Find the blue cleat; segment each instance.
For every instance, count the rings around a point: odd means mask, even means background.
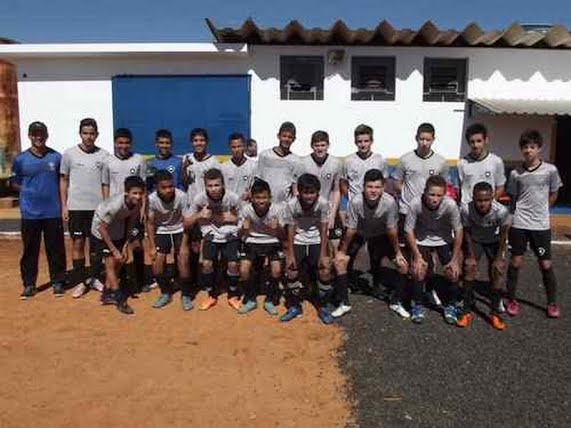
[[[276,316],[278,315],[278,311],[273,302],[269,300],[265,300],[263,305],[264,309],[268,314],[272,316]]]
[[[332,315],[330,311],[325,308],[320,308],[318,311],[318,316],[321,321],[325,324],[330,324],[334,322],[334,318]]]
[[[456,306],[452,305],[448,305],[444,307],[443,314],[444,319],[447,324],[455,325],[458,319],[458,311]]]
[[[246,314],[251,311],[256,309],[257,308],[257,304],[255,300],[249,300],[244,303],[243,302],[238,310],[239,315],[240,314]]]
[[[161,308],[165,306],[171,302],[172,298],[170,294],[161,294],[153,304],[153,308]]]
[[[291,307],[287,309],[287,312],[280,316],[279,320],[281,321],[279,322],[288,322],[302,315],[303,313],[301,306],[291,306]]]
[[[181,300],[182,307],[184,311],[190,311],[194,306],[191,297],[186,295],[182,295]]]
[[[416,304],[411,307],[410,316],[411,321],[417,324],[419,324],[423,323],[426,318],[426,314],[425,309],[420,305]]]

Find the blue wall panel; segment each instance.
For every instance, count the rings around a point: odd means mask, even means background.
[[[173,133],[175,154],[190,153],[189,133],[192,128],[201,127],[208,129],[210,139],[209,152],[216,154],[228,154],[227,139],[232,132],[241,132],[248,138],[250,134],[250,105],[249,76],[220,75],[212,76],[117,76],[112,79],[114,128],[127,127],[133,132],[136,153],[154,154],[154,132],[160,128],[167,128]]]

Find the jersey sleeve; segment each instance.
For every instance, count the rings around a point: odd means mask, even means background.
[[[553,169],[550,174],[549,191],[551,193],[553,193],[557,191],[563,185],[562,182],[560,175],[557,168],[553,166]]]
[[[12,164],[12,174],[10,178],[10,181],[19,185],[21,185],[23,181],[23,173],[21,161],[21,157],[20,156],[16,156],[13,161]]]
[[[463,227],[470,227],[469,213],[469,209],[468,204],[462,204],[461,208],[460,209],[460,214],[461,220]]]
[[[460,214],[460,212],[456,204],[452,201],[451,200],[449,205],[450,215],[451,227],[455,230],[459,228],[462,228],[462,224]]]
[[[398,221],[399,217],[398,208],[396,201],[392,199],[389,206],[387,216],[386,226],[387,228],[396,229],[398,226]]]
[[[496,186],[505,186],[506,180],[505,173],[505,169],[503,160],[499,157],[497,157],[497,162],[496,162],[493,174],[494,174],[494,182]]]
[[[415,205],[411,207],[406,215],[404,227],[404,231],[407,232],[413,232],[416,226],[418,212],[417,214],[418,207]]]
[[[109,163],[112,159],[108,157],[103,163],[103,165],[101,173],[101,183],[104,185],[109,185],[110,183],[110,172]]]
[[[64,152],[60,165],[60,174],[63,175],[68,176],[70,175],[71,163],[69,152]]]
[[[320,203],[320,222],[323,223],[329,223],[330,207],[329,202],[326,200],[322,200],[318,203]]]
[[[501,226],[505,226],[511,223],[512,219],[512,215],[506,207],[502,205],[500,205],[500,210],[498,214],[500,227]]]
[[[512,199],[517,197],[517,173],[515,169],[510,172],[510,176],[509,176],[507,188],[506,190],[508,194],[512,197]]]
[[[357,229],[358,225],[359,216],[358,215],[356,205],[353,201],[348,202],[347,213],[346,225],[347,227],[353,229]]]

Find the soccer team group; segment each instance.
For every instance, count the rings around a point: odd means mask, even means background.
[[[192,310],[198,290],[208,292],[198,306],[201,311],[215,307],[223,290],[227,292],[227,303],[241,315],[257,309],[259,295],[263,295],[263,310],[285,323],[301,315],[303,299],[312,303],[321,321],[328,324],[350,311],[349,292],[359,282],[353,263],[362,246],[367,246],[373,288],[387,285],[383,260],[394,266],[387,300],[391,311],[420,324],[427,316],[427,306],[438,306],[446,322],[467,328],[471,323],[478,261],[485,255],[489,266],[490,325],[499,330],[506,328],[503,312],[515,317],[520,312],[515,288],[528,244],[537,258],[547,297],[547,317],[560,317],[556,299],[556,281],[551,262],[551,236],[549,211],[563,183],[555,166],[541,160],[542,136],[537,130],[525,130],[518,141],[524,162],[512,170],[506,183],[503,160],[489,151],[487,129],[482,123],[469,126],[464,135],[470,152],[458,162],[459,192],[450,192],[447,160],[432,149],[436,131],[429,122],[419,125],[416,135],[416,149],[402,156],[390,176],[384,157],[373,151],[373,129],[360,124],[353,133],[357,150],[343,161],[329,154],[329,135],[322,130],[311,134],[311,154],[301,158],[290,151],[297,135],[293,123],[283,122],[277,133],[278,144],[256,156],[255,142],[237,133],[228,138],[230,158],[222,164],[208,152],[208,132],[198,127],[189,133],[193,152],[182,157],[174,156],[172,134],[164,128],[155,134],[156,155],[148,160],[133,152],[131,131],[122,127],[114,132],[114,155],[97,146],[98,128],[94,119],[83,119],[79,127],[80,143],[61,154],[47,147],[48,129],[41,121],[29,125],[31,148],[15,156],[11,184],[20,193],[23,251],[20,265],[23,284],[22,299],[31,298],[36,292],[40,246],[43,234],[54,295],[62,296],[67,285],[74,286],[72,296],[77,299],[91,289],[101,291],[101,304],[115,305],[120,312],[133,314],[128,297],[157,285],[161,291],[153,306],[159,309],[169,304],[179,289],[183,310]],[[64,221],[72,239],[72,271],[67,275],[64,239]],[[438,265],[446,282],[445,293],[437,294],[431,283]],[[496,200],[507,192],[511,200],[509,208]],[[286,312],[277,312],[283,296]],[[89,240],[89,268],[86,267],[86,248]]]

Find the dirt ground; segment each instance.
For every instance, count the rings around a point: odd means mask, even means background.
[[[136,312],[135,316],[124,316],[111,307],[100,307],[97,293],[92,292],[80,300],[73,300],[69,292],[63,299],[55,299],[48,288],[29,301],[20,301],[21,284],[19,274],[20,241],[16,240],[1,240],[0,245],[0,360],[2,384],[0,390],[0,427],[52,426],[56,427],[237,426],[261,427],[316,426],[345,426],[350,419],[350,408],[346,396],[346,384],[337,362],[336,354],[343,341],[339,327],[322,326],[309,306],[303,318],[284,325],[266,315],[261,308],[251,315],[240,317],[221,299],[218,306],[207,312],[183,312],[177,295],[172,304],[160,311],[150,307],[158,291],[154,291],[130,302]],[[47,280],[45,260],[42,256],[39,285]]]

